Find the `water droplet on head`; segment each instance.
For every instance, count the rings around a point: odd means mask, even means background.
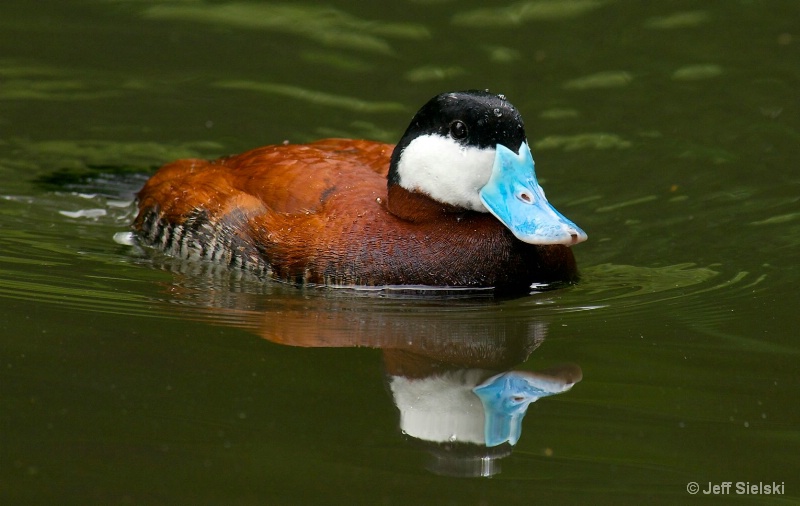
[[[498,108],[494,108],[493,111],[495,116],[498,117],[502,117],[502,111]]]

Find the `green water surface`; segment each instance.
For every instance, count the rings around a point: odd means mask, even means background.
[[[0,504],[588,504],[799,503],[800,499],[800,409],[798,288],[800,281],[800,5],[794,0],[667,1],[541,0],[496,3],[438,0],[283,2],[187,0],[4,0],[0,8]],[[157,166],[179,157],[215,157],[286,140],[301,142],[334,135],[396,142],[416,109],[436,93],[471,88],[502,92],[523,112],[540,180],[553,204],[588,233],[589,241],[574,247],[583,277],[577,285],[514,299],[300,289],[153,256],[113,240],[129,229],[135,192]],[[458,478],[432,456],[438,451],[403,433],[387,377],[397,360],[445,352],[451,367],[486,367],[536,372],[565,362],[581,368],[582,378],[570,391],[538,400],[527,410],[519,442],[492,463],[492,478]],[[737,494],[735,483],[782,485],[777,494]],[[710,485],[734,482],[728,493],[704,494]]]

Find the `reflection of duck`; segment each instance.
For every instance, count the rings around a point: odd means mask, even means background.
[[[434,458],[430,466],[433,471],[443,474],[474,475],[488,476],[499,472],[499,459],[508,455],[521,436],[523,419],[530,404],[543,397],[567,391],[583,377],[578,365],[569,364],[544,371],[508,371],[495,375],[483,369],[451,369],[421,378],[411,378],[401,375],[389,377],[389,385],[396,405],[400,412],[400,428],[403,433],[417,441],[427,449]]]
[[[517,443],[521,434],[521,423],[529,405],[542,397],[565,392],[582,378],[581,369],[572,364],[542,372],[510,371],[493,375],[488,371],[480,369],[455,369],[424,378],[391,377],[390,386],[401,415],[401,429],[408,435],[423,440],[444,443],[462,442],[492,447],[507,443],[513,446]]]
[[[182,160],[166,165],[150,179],[139,194],[139,214],[133,225],[141,241],[180,257],[209,260],[247,268],[286,281],[342,285],[412,285],[490,287],[505,291],[526,289],[533,283],[568,281],[577,277],[574,256],[568,247],[587,238],[583,231],[549,205],[536,179],[520,113],[501,96],[474,91],[438,95],[421,108],[397,146],[367,141],[331,139],[304,145],[269,146],[214,161]]]
[[[582,378],[581,370],[576,364],[535,372],[511,369],[525,361],[544,339],[547,331],[547,323],[531,319],[528,314],[504,314],[502,318],[486,318],[486,310],[492,299],[449,299],[444,305],[441,299],[415,299],[415,311],[408,311],[401,297],[346,296],[336,292],[325,292],[321,297],[272,300],[263,311],[229,311],[221,315],[227,323],[244,327],[275,343],[304,347],[367,347],[381,349],[388,387],[399,412],[399,428],[408,439],[431,454],[430,470],[442,474],[487,476],[499,473],[499,459],[510,454],[521,435],[523,418],[529,405],[542,397],[567,391]]]

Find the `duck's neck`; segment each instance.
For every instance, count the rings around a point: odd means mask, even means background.
[[[413,222],[418,222],[433,221],[439,219],[443,216],[464,213],[469,211],[462,208],[438,202],[432,199],[428,196],[422,193],[407,190],[398,184],[390,183],[388,187],[387,204],[387,209],[394,215],[402,219]]]

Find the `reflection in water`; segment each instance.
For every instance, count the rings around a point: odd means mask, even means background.
[[[433,457],[430,467],[436,473],[469,476],[491,476],[500,471],[498,459],[509,455],[521,436],[522,421],[530,404],[543,397],[567,391],[581,379],[582,373],[578,366],[570,364],[552,370],[539,372],[509,371],[493,375],[484,369],[454,369],[421,378],[412,378],[402,375],[390,376],[389,381],[394,401],[400,412],[400,428],[404,434],[416,440],[426,447]]]
[[[502,459],[510,455],[521,434],[521,422],[530,403],[544,396],[567,391],[581,379],[581,369],[574,365],[536,372],[524,371],[519,367],[546,338],[547,323],[530,315],[552,315],[574,311],[597,311],[597,318],[604,317],[603,308],[613,305],[615,314],[646,318],[652,305],[710,291],[726,290],[728,298],[745,290],[749,295],[753,283],[744,283],[745,276],[720,281],[716,270],[683,264],[653,268],[607,264],[584,267],[584,281],[570,290],[575,300],[592,300],[595,306],[577,306],[556,302],[545,292],[508,304],[483,293],[456,291],[431,293],[384,289],[367,290],[298,288],[280,283],[266,283],[241,271],[229,271],[214,264],[192,263],[156,254],[150,259],[176,276],[168,286],[170,306],[179,301],[179,311],[184,317],[201,318],[217,323],[247,329],[272,342],[297,347],[368,347],[382,350],[387,388],[398,410],[399,429],[408,442],[429,454],[428,468],[438,474],[465,476],[488,476],[499,473]]]
[[[436,296],[398,291],[358,291],[321,289],[307,298],[240,294],[238,302],[228,298],[221,305],[213,304],[213,318],[226,324],[245,328],[272,342],[299,347],[370,347],[382,350],[388,388],[399,411],[399,429],[414,444],[431,454],[429,469],[438,474],[465,476],[490,476],[500,472],[499,459],[509,455],[521,436],[523,418],[529,405],[540,398],[569,390],[582,376],[581,369],[573,364],[538,372],[511,369],[525,361],[545,338],[547,324],[521,315],[498,318],[495,311],[487,311],[497,302],[488,297],[477,298],[475,293],[455,292]]]
[[[579,367],[572,364],[534,373],[524,371],[510,371],[490,377],[474,388],[473,392],[481,399],[485,414],[485,445],[496,446],[505,442],[515,446],[521,435],[521,423],[529,405],[542,397],[565,392],[582,378],[582,372]]]

